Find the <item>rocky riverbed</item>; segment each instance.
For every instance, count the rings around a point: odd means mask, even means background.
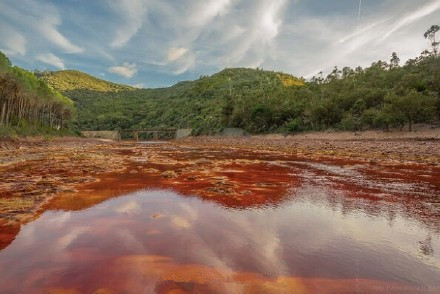
[[[141,144],[126,142],[115,142],[72,138],[47,141],[41,140],[28,140],[2,143],[0,148],[0,220],[22,222],[36,215],[48,200],[57,195],[78,194],[86,184],[100,182],[108,176],[142,178],[145,174],[149,178],[132,185],[133,189],[155,185],[176,186],[185,186],[175,182],[177,178],[191,182],[191,187],[199,187],[199,194],[227,195],[238,190],[243,196],[250,192],[244,183],[230,183],[227,178],[220,175],[224,166],[236,164],[258,164],[258,157],[294,158],[299,160],[322,161],[344,164],[366,163],[373,165],[393,166],[406,165],[422,169],[426,166],[436,168],[440,166],[440,140],[326,140],[310,139],[306,140],[259,138],[189,138],[185,141],[160,144]],[[235,152],[247,152],[252,159],[240,158],[212,158],[220,151]],[[209,186],[205,185],[206,174],[215,183]],[[203,154],[200,149],[213,151],[213,154]],[[261,186],[269,187],[268,183],[261,182]],[[276,181],[280,182],[282,171]],[[291,181],[288,177],[281,182]]]
[[[327,215],[337,229],[341,221],[349,231],[356,218],[349,222],[345,219],[351,215],[361,218],[365,231],[373,220],[384,230],[394,234],[393,223],[397,223],[402,233],[413,235],[417,242],[404,241],[414,256],[413,265],[426,271],[425,262],[437,263],[437,249],[440,224],[440,142],[435,140],[351,140],[275,138],[192,138],[177,142],[117,142],[72,138],[52,140],[30,140],[0,143],[0,250],[12,247],[15,238],[27,236],[29,228],[38,229],[42,222],[44,227],[52,228],[51,212],[58,216],[54,221],[72,217],[72,212],[78,212],[77,216],[93,214],[94,222],[106,222],[120,218],[117,226],[128,226],[120,230],[143,230],[147,220],[170,220],[171,227],[161,228],[173,239],[190,230],[193,224],[187,213],[188,204],[196,205],[202,214],[207,206],[213,212],[200,221],[201,227],[200,236],[217,231],[217,218],[227,222],[230,216],[245,218],[250,214],[266,223],[269,219],[277,230],[287,225],[276,218],[297,218],[298,224],[309,218],[305,224],[315,223],[313,230],[319,233],[321,215]],[[379,284],[375,281],[343,280],[331,280],[332,287],[361,286],[366,289],[395,287],[396,294],[405,289],[411,292],[414,288],[399,284]],[[230,224],[230,231],[238,235],[230,240],[231,249],[224,253],[232,256],[243,230],[252,235],[262,228]],[[371,259],[379,249],[384,261],[393,251],[374,238],[369,240],[373,249]],[[265,277],[257,280],[242,280],[251,287],[261,282],[277,284],[275,288],[286,289],[291,287]],[[157,250],[171,244],[164,244],[158,228],[151,227],[143,237],[157,236]],[[435,271],[430,270],[422,281],[414,276],[412,282],[431,286],[431,276]],[[397,264],[388,278],[393,282],[408,274],[399,272]],[[160,275],[169,276],[170,265],[177,271],[186,271],[187,266],[182,267],[169,263]],[[210,265],[218,271],[217,265],[206,260],[195,268],[194,274]],[[400,246],[403,241],[392,235],[384,235],[384,240]],[[311,287],[322,282],[306,279],[301,281],[301,287]],[[255,251],[265,250],[258,237],[253,244]],[[287,234],[280,239],[288,245],[296,235]],[[419,229],[413,232],[402,223],[416,224]],[[296,261],[292,262],[286,273],[294,274]],[[93,246],[102,246],[93,232]],[[70,227],[74,236],[78,226],[74,221]],[[171,287],[180,287],[181,280],[173,280]],[[106,218],[98,212],[104,210],[113,216]],[[149,273],[152,284],[156,283],[156,274]],[[342,256],[328,252],[336,262]],[[245,264],[260,255],[248,255]],[[90,230],[102,230],[91,224],[86,224]],[[304,269],[314,265],[307,262],[300,266]],[[177,253],[171,249],[166,260]],[[260,272],[260,266],[251,266],[252,270]],[[172,208],[182,214],[170,215]],[[210,253],[217,246],[213,244],[207,249]],[[351,268],[344,266],[340,270],[351,272]],[[285,207],[296,213],[284,213]],[[187,258],[187,253],[173,258]],[[366,268],[364,273],[366,278],[371,268]],[[304,227],[295,225],[299,233]],[[183,232],[175,235],[175,228]],[[194,262],[202,257],[194,255]],[[190,277],[184,280],[192,281],[197,278]],[[200,241],[199,248],[207,245]],[[94,286],[98,278],[90,281]],[[290,255],[311,253],[307,251]],[[373,277],[382,273],[374,271]],[[113,284],[112,289],[121,287]],[[322,289],[330,286],[324,283]],[[215,283],[210,280],[202,283]],[[267,262],[274,260],[269,256]]]

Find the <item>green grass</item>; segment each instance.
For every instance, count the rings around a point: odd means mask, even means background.
[[[19,138],[32,137],[42,136],[46,141],[54,137],[65,136],[79,136],[79,133],[74,131],[65,129],[61,130],[57,130],[52,128],[40,126],[35,126],[13,127],[9,127],[11,126],[6,127],[2,126],[4,127],[0,127],[0,140],[15,139]]]

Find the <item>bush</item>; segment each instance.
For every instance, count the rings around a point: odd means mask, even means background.
[[[354,118],[349,114],[345,116],[344,117],[341,121],[337,129],[350,131],[355,131],[357,128],[357,124]]]
[[[10,127],[0,127],[0,140],[12,139],[17,137],[17,133],[16,133],[14,128]]]
[[[283,132],[288,133],[292,133],[304,131],[304,125],[302,119],[299,117],[291,119],[284,124],[281,129]]]

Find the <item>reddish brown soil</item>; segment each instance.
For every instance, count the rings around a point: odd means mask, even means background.
[[[291,167],[284,165],[286,161],[297,166],[298,170],[311,169],[316,176],[332,176],[328,171],[309,167],[303,164],[325,163],[343,167],[363,164],[359,169],[367,175],[392,182],[396,180],[430,185],[433,190],[440,191],[440,142],[407,140],[395,141],[312,140],[247,138],[232,139],[218,138],[193,138],[182,142],[174,143],[147,145],[125,142],[119,143],[80,139],[67,139],[51,141],[38,140],[2,143],[0,153],[0,249],[7,246],[19,231],[20,225],[34,219],[47,209],[78,210],[90,207],[107,199],[143,188],[160,188],[173,189],[184,195],[194,195],[222,205],[239,209],[281,203],[289,189],[302,184],[303,178],[289,171]],[[427,202],[421,201],[425,197],[433,197],[421,194],[416,198],[397,191],[387,201],[401,202],[407,207],[408,213],[433,224],[438,223],[439,199],[431,199]],[[355,181],[347,181],[345,177],[332,177],[331,186],[346,191],[356,191],[355,197],[364,197],[368,199],[383,199],[384,190],[375,186],[370,187]]]

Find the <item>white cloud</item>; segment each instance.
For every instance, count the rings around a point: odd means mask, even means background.
[[[261,19],[259,24],[257,27],[259,32],[259,36],[266,42],[271,40],[277,36],[279,31],[279,28],[282,22],[279,16],[280,11],[286,1],[284,0],[274,0],[267,3],[262,7],[261,15]]]
[[[158,13],[161,20],[161,29],[166,31],[166,34],[156,35],[146,29],[147,39],[159,38],[160,42],[149,42],[146,47],[149,58],[148,64],[159,66],[165,71],[177,75],[182,74],[190,70],[199,70],[206,67],[215,68],[246,66],[251,67],[257,67],[272,55],[272,46],[282,27],[284,13],[283,8],[287,6],[288,0],[275,0],[271,1],[259,0],[252,1],[252,6],[244,1],[216,0],[207,1],[195,0],[187,2],[184,7],[175,7],[163,3],[151,5],[149,9],[151,13]],[[157,52],[166,52],[163,56],[158,56]],[[167,46],[167,43],[175,46]]]
[[[201,26],[205,25],[206,23],[210,21],[217,16],[223,14],[227,10],[228,6],[231,2],[231,0],[212,0],[208,1],[204,1],[198,4],[194,10],[195,11],[192,18],[189,20],[192,25]]]
[[[173,74],[178,75],[182,74],[195,67],[195,62],[196,64],[195,57],[193,56],[191,56],[181,62],[179,64],[177,68],[173,70]]]
[[[40,54],[36,56],[36,59],[41,61],[45,63],[56,67],[60,69],[65,69],[64,61],[63,60],[52,53],[49,53],[45,54]]]
[[[58,10],[54,5],[44,3],[40,3],[35,1],[24,0],[19,3],[22,5],[16,5],[4,3],[0,3],[0,10],[4,16],[5,15],[14,20],[19,22],[21,26],[25,26],[28,31],[37,32],[50,42],[58,46],[66,53],[78,53],[83,52],[83,48],[75,45],[68,39],[64,35],[59,32],[57,27],[62,23]]]
[[[381,21],[374,23],[368,25],[364,27],[362,27],[351,33],[339,39],[338,44],[342,44],[354,38],[358,37],[363,34],[366,33],[372,29],[373,29],[378,25],[386,21],[387,20],[381,20]]]
[[[9,55],[26,55],[26,39],[19,33],[15,30],[7,26],[0,22],[0,38],[4,47],[0,50]]]
[[[46,39],[60,47],[62,49],[67,53],[80,53],[84,51],[83,48],[77,46],[72,43],[63,35],[56,28],[61,22],[58,16],[52,16],[52,15],[44,18],[36,24],[36,29],[40,31],[42,35],[46,37]]]
[[[172,62],[177,60],[179,59],[188,52],[188,49],[186,48],[170,48],[168,51],[168,56],[167,54],[168,61]]]
[[[147,10],[147,0],[127,0],[121,1],[118,0],[110,2],[110,4],[117,13],[120,14],[123,19],[124,23],[119,26],[115,33],[115,37],[111,43],[111,46],[115,48],[122,47],[141,29],[145,19]]]
[[[170,48],[168,51],[167,58],[167,62],[164,64],[172,64],[173,70],[172,69],[173,74],[177,75],[182,74],[186,72],[190,69],[194,67],[196,63],[196,58],[194,54],[193,54],[186,48],[180,47],[182,48]]]
[[[271,1],[260,1],[255,4],[255,10],[250,12],[250,17],[244,24],[239,27],[235,26],[230,29],[229,26],[222,29],[225,31],[230,31],[237,36],[229,41],[226,45],[229,50],[225,52],[222,58],[226,66],[238,66],[255,67],[259,66],[272,54],[271,49],[275,40],[279,33],[282,23],[282,9],[286,4],[286,0],[275,0]],[[235,17],[239,17],[237,14]],[[240,28],[245,28],[244,30]]]
[[[398,30],[406,26],[407,26],[423,17],[427,16],[427,15],[431,14],[440,9],[440,2],[439,0],[435,0],[434,2],[428,3],[420,8],[410,13],[409,13],[402,18],[397,21],[387,32],[388,33],[384,34],[380,41],[382,41],[388,38],[394,33]]]
[[[130,78],[137,74],[138,70],[137,69],[137,65],[134,63],[124,62],[122,65],[118,66],[114,66],[109,68],[108,71],[112,73],[117,74],[121,76],[126,78]]]

